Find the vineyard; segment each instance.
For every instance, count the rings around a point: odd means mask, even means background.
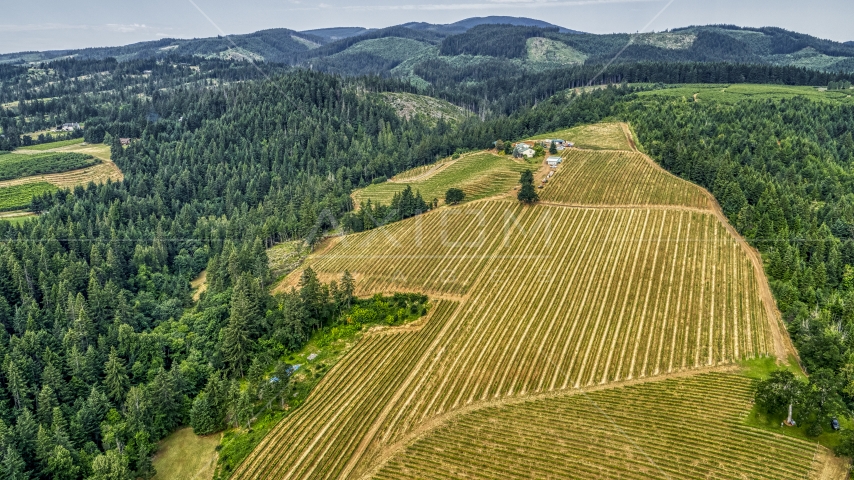
[[[423,424],[464,407],[495,400],[643,378],[764,355],[772,351],[767,315],[756,290],[757,282],[749,259],[712,214],[689,211],[650,209],[590,209],[544,206],[523,208],[511,201],[493,200],[435,212],[347,238],[313,262],[313,269],[330,276],[347,268],[355,274],[362,294],[380,291],[411,290],[462,299],[457,311],[444,326],[429,324],[440,349],[429,348],[412,372],[395,374],[397,393],[384,403],[383,415],[361,411],[359,422],[372,423],[371,436],[355,436],[340,423],[341,401],[319,391],[315,399],[313,421],[302,426],[291,421],[281,423],[273,435],[287,437],[288,452],[261,446],[236,478],[263,478],[269,467],[289,478],[325,478],[369,468],[380,457],[382,448],[401,440]],[[354,454],[316,452],[315,442],[334,442],[335,437],[348,445],[364,439]],[[331,372],[328,382],[353,382],[356,377]],[[376,362],[376,356],[354,352],[351,362]],[[401,360],[389,360],[398,368]]]
[[[668,380],[505,406],[489,407],[461,417],[419,440],[391,459],[376,475],[377,479],[444,478],[610,478],[643,479],[653,478],[804,479],[810,474],[817,448],[815,444],[744,426],[740,420],[750,408],[752,396],[749,380],[737,375],[722,373],[710,373],[682,379]]]
[[[57,148],[49,152],[43,153],[38,152],[32,153],[24,153],[28,150],[18,149],[16,154],[10,154],[0,157],[0,163],[10,156],[22,157],[26,155],[26,159],[38,158],[43,155],[70,154],[88,157],[94,157],[87,166],[57,173],[42,174],[0,181],[0,189],[39,182],[45,182],[60,188],[72,188],[78,185],[86,185],[91,182],[99,184],[109,181],[120,181],[124,178],[122,172],[110,159],[110,147],[102,144],[90,144],[86,145],[79,143]]]
[[[634,152],[570,150],[565,156],[563,162],[540,194],[542,201],[568,204],[601,205],[667,205],[709,208],[709,201],[705,193],[698,187],[676,177],[651,164],[643,154]]]
[[[7,180],[43,174],[59,173],[91,166],[100,161],[91,156],[78,153],[58,152],[47,152],[32,154],[9,154],[0,156],[0,180]]]
[[[627,138],[624,130],[623,124],[617,123],[600,123],[589,125],[581,125],[568,129],[532,137],[530,140],[553,139],[563,139],[574,143],[576,148],[595,150],[632,150],[632,147]]]
[[[706,471],[723,478],[769,471],[763,478],[800,478],[811,469],[816,447],[740,425],[750,403],[749,381],[736,374],[689,375],[697,369],[721,369],[746,359],[779,354],[776,321],[762,298],[765,286],[747,250],[728,230],[703,190],[666,174],[636,152],[573,151],[543,191],[544,205],[524,206],[508,198],[486,199],[434,211],[362,233],[337,238],[306,260],[322,280],[331,280],[347,269],[355,276],[359,295],[396,291],[421,292],[441,301],[421,330],[367,337],[325,377],[304,406],[278,425],[235,472],[234,478],[360,478],[378,473],[380,478],[484,478],[651,477],[693,478]],[[451,172],[458,162],[421,169],[407,177],[424,185]],[[646,454],[604,422],[609,418],[628,429]],[[278,288],[294,285],[302,270],[295,270]],[[768,467],[770,460],[782,456],[787,461]],[[715,438],[715,447],[701,444],[705,438]],[[684,445],[680,451],[665,448],[670,443]]]
[[[447,161],[443,164],[420,167],[413,171],[406,172],[396,177],[394,181],[369,186],[353,193],[354,200],[357,205],[368,200],[388,205],[395,193],[401,192],[407,185],[420,192],[425,201],[429,202],[435,198],[442,201],[447,190],[452,187],[462,189],[465,193],[467,201],[490,196],[508,191],[518,183],[520,172],[526,168],[525,164],[517,162],[510,158],[489,153],[477,153],[463,156],[456,160]]]
[[[433,309],[426,325],[422,330],[414,332],[403,329],[368,335],[331,370],[309,396],[306,406],[285,419],[260,443],[252,457],[242,464],[236,475],[239,478],[307,478],[335,477],[358,446],[358,441],[368,433],[375,418],[380,415],[385,406],[397,398],[397,381],[414,371],[420,358],[428,353],[433,341],[448,322],[457,306],[456,302],[440,302]]]
[[[37,182],[1,188],[0,189],[0,211],[18,210],[29,207],[31,201],[34,196],[58,190],[54,185],[46,182]]]

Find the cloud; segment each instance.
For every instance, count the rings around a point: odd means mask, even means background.
[[[125,33],[148,30],[151,28],[143,24],[107,24],[106,27],[109,30],[114,32]]]

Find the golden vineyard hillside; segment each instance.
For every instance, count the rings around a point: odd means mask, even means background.
[[[367,232],[345,236],[306,261],[323,278],[337,277],[347,269],[355,276],[359,295],[405,291],[426,293],[436,301],[425,321],[419,325],[367,334],[323,379],[303,406],[275,427],[236,471],[233,478],[649,478],[694,478],[703,471],[717,478],[741,478],[745,471],[757,473],[756,478],[804,478],[823,469],[824,448],[739,424],[750,407],[749,381],[737,373],[738,361],[767,356],[786,358],[793,350],[784,335],[756,254],[734,233],[706,191],[663,172],[626,137],[627,150],[573,148],[563,152],[563,162],[540,191],[541,205],[524,206],[511,197],[512,192],[437,210]],[[715,436],[714,450],[684,442],[683,430]],[[605,127],[609,147],[615,130],[629,134],[624,124]],[[787,466],[765,468],[783,455]],[[700,463],[686,460],[702,450]],[[549,169],[544,165],[536,178],[544,178]],[[595,136],[578,143],[596,145]],[[299,271],[283,282],[292,285]]]

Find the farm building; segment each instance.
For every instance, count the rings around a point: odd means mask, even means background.
[[[516,157],[520,157],[531,158],[535,155],[535,151],[531,147],[531,146],[526,143],[520,142],[515,145],[513,155]]]
[[[64,123],[60,129],[63,131],[73,131],[79,129],[80,129],[80,127],[79,123]]]
[[[130,145],[131,141],[131,139],[129,138],[120,138],[120,142],[122,146],[126,146]]]
[[[558,156],[549,156],[546,161],[550,167],[555,167],[562,162],[562,158]]]

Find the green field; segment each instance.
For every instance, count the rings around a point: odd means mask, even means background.
[[[36,182],[27,184],[10,186],[4,188],[0,188],[0,211],[5,211],[21,209],[29,207],[31,201],[34,196],[42,194],[46,192],[52,192],[59,189],[52,184],[45,182]]]
[[[208,479],[212,477],[217,458],[217,450],[222,434],[215,434],[204,436],[198,436],[194,434],[192,428],[187,427],[176,431],[161,441],[153,461],[156,471],[155,480],[184,479]]]
[[[86,167],[99,163],[94,157],[78,153],[60,152],[46,152],[33,154],[18,154],[14,153],[0,156],[0,180],[8,180],[42,174],[59,173]]]
[[[39,151],[50,150],[56,148],[80,144],[84,142],[82,138],[76,138],[78,139],[73,139],[40,144],[22,147],[18,150]]]
[[[710,101],[733,104],[746,99],[777,100],[790,99],[798,97],[804,97],[811,100],[844,102],[854,104],[854,90],[842,91],[824,91],[814,87],[773,85],[754,85],[748,84],[724,85],[692,84],[638,93],[642,97],[670,97],[687,101],[693,101],[695,97],[698,102]]]
[[[14,225],[18,225],[26,222],[31,219],[36,218],[36,216],[28,212],[30,214],[25,215],[6,217],[0,217],[0,222],[7,222]]]
[[[529,167],[508,157],[482,152],[473,154],[466,155],[458,159],[436,164],[434,168],[425,171],[425,167],[418,167],[413,171],[404,172],[396,178],[400,179],[366,187],[353,193],[353,197],[357,204],[370,200],[375,203],[389,204],[395,194],[405,189],[407,185],[420,192],[427,203],[436,197],[442,204],[446,190],[453,187],[462,189],[466,195],[466,200],[482,198],[509,191],[518,183],[520,172]]]

